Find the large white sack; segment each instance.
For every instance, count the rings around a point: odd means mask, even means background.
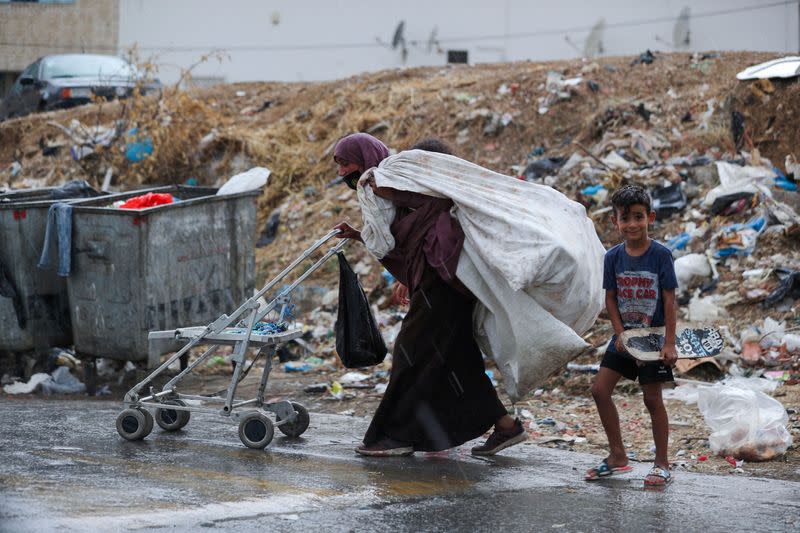
[[[479,300],[473,313],[474,337],[481,351],[494,359],[504,379],[504,389],[513,402],[517,402],[554,372],[590,346],[569,327],[543,308],[526,291],[513,291],[503,278],[493,273],[471,246],[470,242],[465,242],[457,269],[457,276]]]
[[[603,305],[602,273],[604,249],[583,207],[552,188],[515,179],[449,155],[413,150],[390,156],[372,171],[377,185],[451,199],[455,203],[452,211],[465,233],[464,251],[460,258],[457,276],[480,300],[475,312],[476,338],[484,352],[494,357],[505,379],[506,389],[513,401],[519,398],[588,346],[579,336],[591,327]],[[375,234],[388,233],[387,217],[390,211],[371,205],[359,194],[366,227]]]
[[[525,289],[544,308],[577,332],[583,333],[592,325],[603,305],[602,275],[604,249],[597,236],[593,223],[586,215],[585,208],[552,188],[503,175],[450,155],[411,149],[388,157],[373,171],[377,185],[453,199],[455,206],[453,212],[469,241],[483,261],[502,276],[513,290]]]

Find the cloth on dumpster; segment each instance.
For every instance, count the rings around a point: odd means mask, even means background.
[[[87,181],[83,180],[75,180],[65,184],[60,187],[52,189],[50,193],[52,199],[57,200],[83,198],[92,198],[104,194],[91,187]]]
[[[20,329],[25,329],[27,322],[27,318],[25,313],[25,309],[22,298],[12,278],[8,269],[4,263],[0,260],[0,296],[6,297],[11,299],[17,319],[17,323]]]
[[[583,207],[551,188],[502,175],[450,155],[413,150],[388,157],[373,172],[377,185],[453,200],[454,206],[451,212],[465,233],[464,247],[458,263],[457,278],[479,299],[474,315],[476,340],[483,351],[494,358],[505,378],[506,391],[513,400],[517,400],[588,346],[580,336],[593,324],[603,305],[602,274],[604,249]],[[382,207],[377,218],[372,216],[376,211],[363,203],[364,228],[388,242],[393,211],[382,198],[375,198]],[[370,251],[375,242],[365,238],[365,243]]]
[[[119,208],[124,209],[141,209],[174,203],[174,198],[171,194],[165,193],[154,193],[150,192],[143,195],[137,196],[129,199],[120,205]]]
[[[66,277],[70,275],[71,267],[72,218],[72,205],[58,202],[50,206],[48,213],[48,219],[45,231],[44,241],[38,267],[44,269],[50,268],[54,255],[58,255],[58,267],[57,272],[59,276]]]

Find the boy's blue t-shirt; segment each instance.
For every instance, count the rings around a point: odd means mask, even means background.
[[[615,246],[606,253],[604,261],[604,274],[603,289],[616,289],[618,306],[625,329],[664,326],[664,308],[661,294],[661,290],[678,288],[671,250],[653,240],[650,246],[644,254],[638,257],[630,256],[625,250],[624,243]]]

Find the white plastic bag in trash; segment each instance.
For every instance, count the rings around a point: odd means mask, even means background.
[[[580,336],[591,327],[603,306],[602,278],[604,249],[584,208],[553,188],[515,179],[449,155],[412,149],[389,157],[372,171],[377,185],[450,199],[455,203],[451,213],[458,221],[466,235],[456,275],[479,300],[474,312],[475,338],[483,352],[494,358],[504,377],[504,386],[512,401],[518,400],[550,374],[589,346]],[[364,226],[377,235],[384,235],[376,243],[388,242],[387,210],[367,207],[366,197],[360,196]]]
[[[747,166],[741,166],[721,161],[716,163],[720,184],[707,193],[703,203],[707,207],[711,207],[717,198],[737,193],[752,193],[763,192],[767,195],[771,196],[769,188],[772,179],[776,176],[774,171],[765,167]]]
[[[695,277],[700,277],[704,278],[710,276],[712,272],[707,255],[698,253],[692,253],[680,257],[674,261],[674,269],[678,282],[679,290],[683,291],[687,289],[691,280]]]
[[[705,323],[712,323],[728,316],[727,310],[721,303],[721,298],[717,295],[713,295],[702,297],[698,289],[691,299],[688,306],[688,320],[692,322]]]
[[[37,390],[44,382],[52,381],[52,377],[48,374],[44,373],[36,373],[31,376],[30,380],[26,383],[18,382],[3,386],[3,391],[7,394],[28,394]]]
[[[780,402],[762,392],[718,384],[711,387],[702,387],[698,389],[698,407],[712,431],[708,441],[713,452],[722,455],[731,455],[736,458],[751,461],[767,461],[782,455],[792,443],[792,438],[786,427],[788,420],[786,410]]]
[[[232,177],[217,191],[216,195],[230,195],[257,189],[265,186],[271,173],[269,169],[261,167],[255,167],[245,172],[238,174]]]

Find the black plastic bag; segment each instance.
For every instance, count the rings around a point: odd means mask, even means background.
[[[337,320],[335,325],[336,341],[336,349],[343,364],[348,368],[359,368],[378,364],[384,360],[387,349],[370,308],[368,300],[355,274],[346,259],[343,253],[339,252],[337,256],[340,270],[339,297]]]

